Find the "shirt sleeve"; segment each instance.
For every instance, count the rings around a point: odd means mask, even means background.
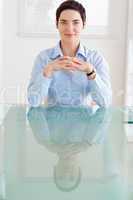
[[[95,51],[94,51],[91,56],[90,60],[89,61],[94,67],[96,70],[96,78],[93,80],[88,80],[88,87],[92,97],[95,102],[101,107],[107,107],[111,105],[112,103],[112,91],[110,77],[109,72],[109,68],[108,64],[104,58],[99,52]]]
[[[41,57],[40,54],[36,57],[35,63],[34,61],[34,66],[31,74],[31,78],[28,86],[27,93],[28,103],[29,103],[31,107],[38,107],[42,102],[42,101],[46,99],[48,94],[48,90],[50,86],[51,80],[51,78],[45,77],[43,75],[42,71],[45,66],[47,63],[47,56],[44,62]]]

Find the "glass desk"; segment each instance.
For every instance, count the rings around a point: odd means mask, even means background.
[[[1,114],[0,118],[2,141],[4,141],[4,149],[3,162],[0,179],[0,199],[13,200],[42,200],[46,199],[51,200],[83,200],[81,199],[88,200],[133,200],[133,195],[129,188],[128,177],[128,160],[127,137],[125,131],[124,125],[127,121],[125,119],[125,114],[127,114],[129,108],[117,108],[99,109],[79,107],[53,107],[45,108],[46,107],[31,108],[29,111],[27,106],[21,105],[1,105]]]

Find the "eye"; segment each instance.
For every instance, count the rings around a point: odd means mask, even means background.
[[[81,22],[77,21],[74,21],[73,24],[75,25],[77,25]]]
[[[68,23],[65,21],[60,21],[61,26],[62,25],[66,25]]]

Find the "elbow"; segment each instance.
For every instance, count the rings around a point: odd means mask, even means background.
[[[111,106],[112,104],[112,90],[107,93],[109,94],[104,95],[101,99],[100,104],[99,102],[100,105],[98,106],[102,107],[107,108]]]
[[[39,107],[41,103],[39,96],[34,94],[31,94],[27,96],[28,102],[28,103],[30,106],[31,107]]]

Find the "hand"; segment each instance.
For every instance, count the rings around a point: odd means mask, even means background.
[[[45,68],[43,72],[43,75],[48,77],[52,76],[52,75],[54,71],[62,70],[73,71],[77,71],[75,70],[81,71],[86,73],[90,73],[93,69],[94,68],[91,64],[84,61],[80,60],[79,59],[75,57],[74,57],[65,56],[61,57],[49,63]]]
[[[64,56],[62,57],[61,57],[51,62],[45,67],[43,71],[43,75],[48,77],[52,76],[52,75],[54,71],[63,70],[74,71],[78,69],[76,68],[73,61],[71,60],[74,59],[68,56]]]
[[[78,70],[86,73],[90,73],[94,68],[92,64],[86,62],[78,59],[79,58],[73,57],[72,60],[72,66],[76,68]]]

